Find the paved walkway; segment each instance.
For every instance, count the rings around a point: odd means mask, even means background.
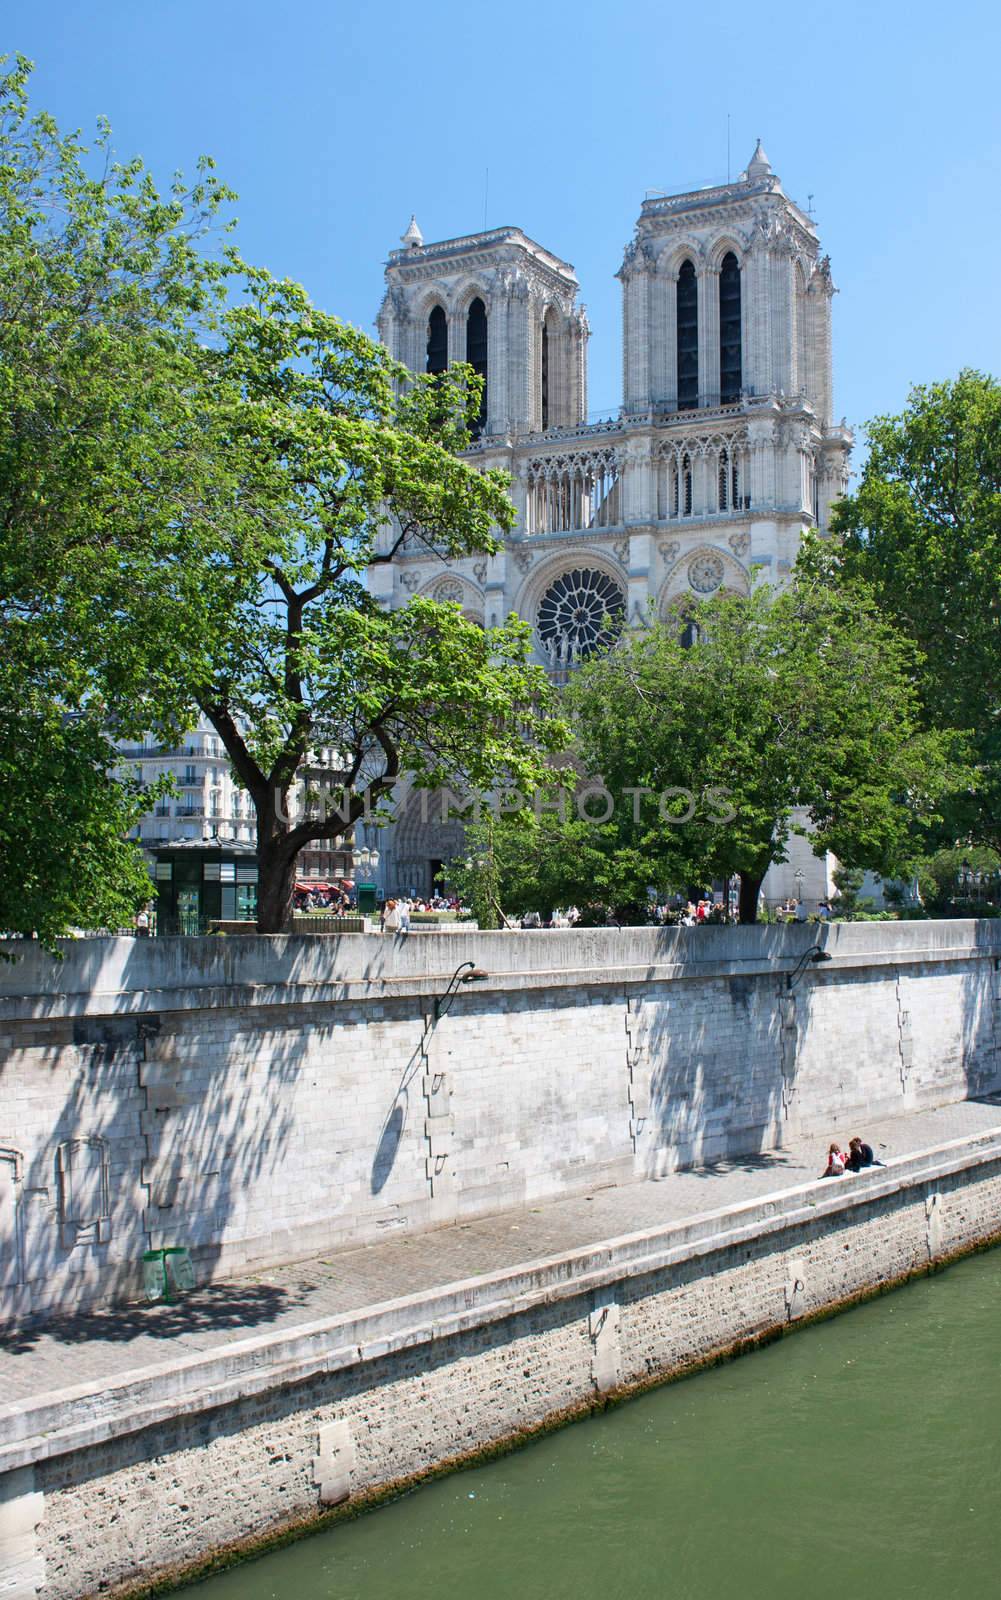
[[[0,1331],[0,1435],[3,1405],[81,1383],[103,1387],[126,1372],[221,1347],[238,1336],[293,1332],[297,1325],[376,1305],[388,1300],[552,1256],[772,1194],[817,1178],[825,1161],[823,1139],[808,1144],[675,1174],[658,1182],[639,1182],[358,1248],[335,1252],[197,1291],[174,1305],[140,1305],[58,1319],[42,1326]],[[867,1124],[862,1130],[882,1158],[910,1155],[933,1146],[1001,1127],[1001,1096]]]

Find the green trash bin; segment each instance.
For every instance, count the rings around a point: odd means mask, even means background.
[[[192,1290],[195,1286],[193,1269],[187,1247],[167,1247],[145,1252],[143,1258],[143,1275],[145,1296],[151,1303],[162,1299],[172,1304],[177,1294]]]
[[[195,1286],[193,1269],[187,1247],[168,1247],[163,1251],[165,1276],[175,1292],[182,1293],[192,1290]],[[168,1293],[168,1299],[173,1297]]]
[[[152,1303],[165,1297],[167,1286],[165,1280],[163,1261],[163,1252],[159,1250],[151,1250],[143,1254],[143,1283],[145,1297]]]

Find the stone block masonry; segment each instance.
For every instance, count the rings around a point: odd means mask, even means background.
[[[214,1551],[255,1544],[282,1526],[307,1525],[333,1506],[351,1506],[599,1405],[606,1396],[642,1388],[998,1237],[1001,1232],[1001,1126],[900,1158],[855,1180],[801,1185],[540,1261],[494,1271],[280,1333],[241,1338],[209,1352],[165,1347],[157,1367],[121,1372],[112,1385],[88,1383],[0,1409],[0,1562],[12,1600],[75,1600],[112,1588],[134,1593],[156,1576],[194,1571]]]
[[[824,927],[423,934],[419,940],[368,936],[69,942],[59,963],[33,945],[9,945],[16,963],[0,967],[0,1319],[21,1320],[137,1295],[145,1250],[187,1245],[201,1282],[403,1232],[411,1232],[738,1154],[758,1153],[806,1133],[847,1133],[855,1121],[959,1100],[1000,1086],[1001,927],[994,923],[844,924]],[[487,972],[436,1019],[435,1002],[463,961]],[[796,960],[817,939],[832,958],[788,985]]]

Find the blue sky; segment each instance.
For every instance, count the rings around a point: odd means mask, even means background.
[[[90,129],[99,112],[110,118],[121,158],[140,153],[162,179],[207,151],[236,191],[244,255],[303,282],[318,303],[370,331],[382,291],[382,266],[414,210],[428,241],[478,228],[514,223],[576,266],[592,323],[590,408],[613,408],[620,399],[620,290],[614,277],[646,189],[690,188],[726,177],[728,113],[733,172],[744,166],[759,134],[789,194],[812,207],[841,292],[835,302],[836,404],[852,424],[903,405],[909,384],[949,376],[969,364],[1001,375],[1001,322],[997,300],[1001,243],[1001,119],[997,86],[1001,8],[975,0],[946,8],[919,0],[842,0],[837,7],[719,2],[713,7],[512,0],[503,6],[460,6],[447,0],[370,7],[306,0],[279,7],[256,0],[5,0],[0,35],[3,51],[22,50],[37,62],[34,98],[64,125]]]

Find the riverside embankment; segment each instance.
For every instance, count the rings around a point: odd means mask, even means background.
[[[1001,1229],[1001,1110],[998,1106],[1001,930],[990,924],[949,924],[451,936],[446,939],[105,941],[69,947],[61,966],[30,946],[0,976],[0,1177],[0,1294],[9,1322],[0,1369],[0,1562],[10,1599],[73,1600],[109,1584],[126,1585],[372,1496],[820,1313],[994,1238]],[[128,1307],[144,1249],[189,1244],[203,1288],[176,1306]],[[887,1167],[838,1184],[814,1181],[828,1137],[858,1130],[886,1143]],[[439,1000],[462,961],[485,974],[445,1006]],[[816,939],[829,960],[797,970]]]
[[[888,1164],[852,1179],[804,1182],[823,1153],[805,1146],[439,1230],[421,1239],[395,1239],[207,1289],[178,1304],[95,1313],[9,1333],[0,1362],[1,1392],[20,1396],[0,1409],[0,1556],[14,1600],[77,1600],[111,1585],[138,1591],[157,1574],[189,1572],[220,1550],[255,1547],[284,1527],[310,1526],[331,1507],[353,1509],[413,1481],[699,1364],[917,1273],[1001,1234],[1001,1105],[983,1100],[867,1125]]]
[[[844,1600],[846,1570],[864,1573],[868,1592],[916,1600],[978,1600],[996,1590],[1001,1434],[1001,1395],[997,1382],[997,1326],[1001,1310],[1001,1249],[976,1255],[735,1361],[706,1370],[534,1441],[530,1447],[434,1482],[380,1510],[205,1580],[196,1600],[373,1600],[434,1594],[437,1600],[468,1600],[473,1572],[478,1600],[592,1600],[596,1597],[773,1600]]]

